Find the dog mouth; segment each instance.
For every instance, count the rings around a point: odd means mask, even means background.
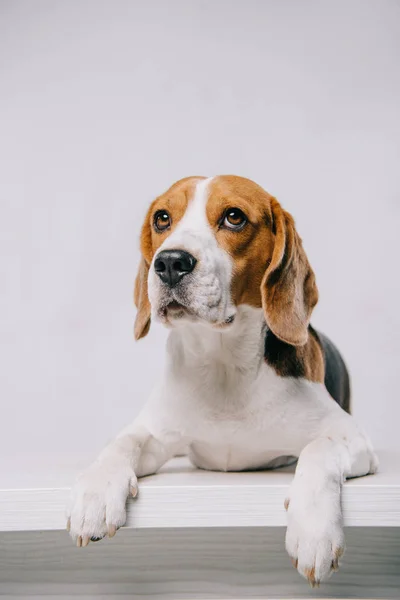
[[[180,302],[174,299],[165,304],[159,311],[159,316],[164,324],[171,326],[173,322],[180,321],[178,320],[193,322],[207,322],[189,308]],[[210,325],[217,329],[222,329],[229,328],[234,323],[236,314],[232,314],[222,321],[210,322]]]
[[[185,306],[176,300],[172,300],[166,304],[161,310],[161,315],[164,319],[168,320],[168,318],[177,319],[187,316],[192,314],[190,310]]]

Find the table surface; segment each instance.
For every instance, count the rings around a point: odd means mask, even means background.
[[[283,503],[293,476],[294,467],[273,471],[230,473],[204,471],[194,468],[185,456],[170,460],[156,475],[141,479],[139,485],[139,498],[128,502],[127,526],[137,528],[160,527],[212,527],[285,526],[286,518]],[[35,472],[35,479],[18,474],[1,479],[0,498],[0,531],[59,530],[65,527],[65,507],[68,501],[70,485],[76,474],[73,466],[54,472],[50,470],[39,475]],[[383,526],[400,527],[400,458],[397,454],[380,452],[381,468],[376,475],[350,480],[345,484],[343,494],[343,507],[346,526]]]

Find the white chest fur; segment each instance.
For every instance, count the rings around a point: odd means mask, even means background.
[[[196,465],[203,468],[222,470],[239,470],[265,467],[278,457],[298,454],[314,435],[314,423],[320,422],[321,416],[335,409],[335,403],[328,395],[323,385],[279,376],[264,361],[264,348],[265,326],[261,310],[242,305],[234,326],[228,331],[220,332],[196,325],[187,325],[172,332],[168,342],[168,362],[162,383],[157,389],[143,416],[155,437],[161,439],[175,435],[177,440],[190,447],[190,456]]]

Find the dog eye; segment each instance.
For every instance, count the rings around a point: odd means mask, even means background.
[[[222,226],[225,228],[236,231],[240,231],[247,223],[247,219],[244,213],[238,208],[229,208],[224,214],[222,222]]]
[[[171,218],[169,214],[166,210],[160,210],[155,213],[153,221],[155,230],[160,233],[170,228],[171,224]]]

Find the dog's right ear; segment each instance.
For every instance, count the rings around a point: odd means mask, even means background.
[[[134,336],[136,340],[146,336],[150,328],[151,320],[151,307],[148,295],[148,282],[149,266],[151,262],[152,251],[151,228],[151,223],[150,223],[153,205],[152,203],[147,213],[142,228],[140,242],[142,256],[140,262],[135,282],[134,293],[134,300],[137,311],[134,327]]]
[[[134,295],[134,300],[137,311],[134,327],[134,336],[136,341],[145,336],[146,336],[150,328],[151,320],[151,307],[148,295],[147,284],[148,286],[148,276],[149,268],[144,257],[141,257],[137,275],[135,280]]]

